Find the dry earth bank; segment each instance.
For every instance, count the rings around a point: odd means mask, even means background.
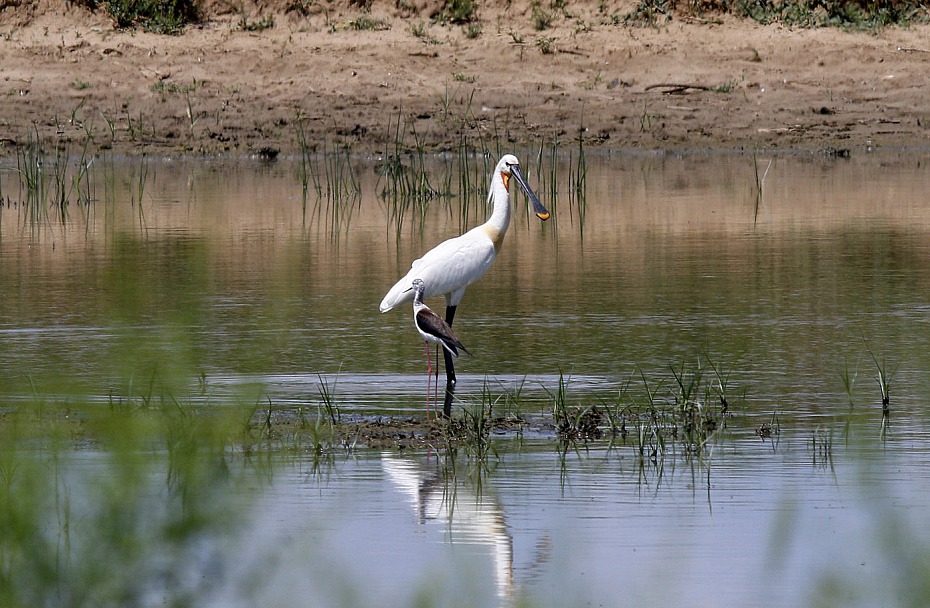
[[[115,30],[105,14],[55,0],[0,0],[0,152],[7,155],[32,140],[82,143],[91,135],[95,147],[128,154],[228,153],[236,155],[298,151],[301,130],[312,148],[347,142],[356,153],[391,151],[400,132],[406,144],[441,149],[501,140],[515,145],[557,141],[566,145],[582,133],[586,145],[618,149],[729,149],[733,148],[848,149],[883,146],[928,146],[930,135],[930,27],[889,28],[876,35],[830,29],[798,30],[725,16],[701,18],[679,15],[656,28],[635,28],[616,22],[634,6],[631,2],[574,2],[554,13],[550,28],[536,29],[531,2],[516,0],[503,9],[496,3],[479,3],[477,28],[430,22],[440,3],[420,2],[404,11],[394,2],[374,1],[367,10],[351,2],[297,4],[288,0],[233,3],[211,0],[203,3],[203,21],[174,36]]]

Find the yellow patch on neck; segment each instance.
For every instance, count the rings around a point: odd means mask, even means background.
[[[485,225],[483,228],[485,233],[492,242],[493,245],[496,252],[499,252],[502,245],[504,236],[504,232],[501,231],[491,226]]]
[[[511,177],[512,176],[506,173],[502,172],[501,173],[502,181],[503,181],[505,188],[505,189],[509,190],[509,182]]]

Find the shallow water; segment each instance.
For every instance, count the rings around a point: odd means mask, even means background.
[[[525,444],[504,454],[491,472],[459,471],[453,481],[443,477],[442,461],[434,455],[363,454],[333,463],[332,476],[322,479],[294,466],[267,491],[257,509],[257,527],[242,541],[239,568],[248,573],[271,553],[281,562],[244,602],[289,604],[313,597],[322,605],[371,604],[394,606],[414,605],[416,597],[430,597],[435,604],[486,606],[505,605],[514,597],[529,598],[532,605],[676,605],[685,597],[696,606],[794,606],[815,604],[819,594],[832,598],[825,582],[829,576],[842,580],[844,605],[872,605],[878,597],[890,604],[904,603],[908,587],[895,563],[912,559],[915,546],[927,541],[922,524],[928,516],[926,459],[901,452],[851,459],[838,455],[834,467],[817,466],[802,446],[773,450],[760,442],[732,437],[718,446],[707,464],[677,464],[658,475],[654,469],[642,471],[622,449],[570,451],[561,463],[552,444]],[[243,589],[234,586],[215,599],[218,606],[241,601]],[[885,536],[893,526],[919,531],[916,537],[890,539]]]
[[[600,444],[563,455],[553,438],[494,437],[498,457],[480,474],[460,455],[453,477],[443,454],[339,453],[320,466],[298,457],[283,462],[269,484],[247,494],[255,516],[230,543],[236,556],[214,603],[410,605],[423,593],[435,605],[495,605],[510,597],[529,597],[534,605],[713,605],[805,605],[823,597],[867,605],[885,593],[905,604],[909,570],[899,567],[927,548],[918,523],[926,518],[927,397],[930,393],[930,211],[928,155],[892,152],[842,159],[813,156],[588,156],[584,203],[569,195],[567,162],[558,167],[558,197],[551,192],[549,167],[524,160],[524,169],[555,217],[544,225],[527,213],[522,197],[502,253],[484,279],[469,288],[456,317],[456,329],[475,356],[457,360],[461,404],[479,404],[485,384],[497,393],[521,391],[522,415],[545,417],[561,377],[576,403],[614,403],[622,391],[673,383],[670,369],[716,366],[728,375],[733,414],[701,461],[678,453],[641,469],[633,446]],[[485,218],[484,185],[475,185],[466,208],[459,199],[435,198],[422,210],[395,215],[374,161],[356,160],[361,197],[346,204],[302,198],[296,163],[148,160],[99,162],[93,205],[68,207],[68,221],[27,219],[5,170],[0,215],[0,362],[5,406],[35,398],[109,403],[114,395],[132,393],[155,372],[189,378],[188,399],[214,405],[230,399],[316,407],[322,381],[346,416],[422,414],[426,384],[423,350],[406,309],[378,314],[380,297],[419,253]],[[877,377],[880,367],[892,374],[891,426],[882,441]],[[457,185],[453,161],[434,160],[430,174]],[[851,397],[856,415],[847,450],[843,427]],[[260,584],[241,583],[270,562],[276,565]],[[778,434],[763,440],[756,433],[772,422]],[[843,389],[843,371],[855,378],[850,395]]]

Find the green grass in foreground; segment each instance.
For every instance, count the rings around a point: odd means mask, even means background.
[[[229,438],[235,429],[236,416],[220,414],[198,415],[175,401],[158,399],[145,406],[138,402],[79,408],[48,404],[42,400],[7,411],[0,422],[0,604],[4,606],[94,606],[147,605],[152,597],[164,598],[167,605],[192,605],[192,598],[201,597],[212,583],[211,577],[198,575],[214,558],[202,553],[217,551],[217,544],[201,542],[210,535],[220,535],[233,526],[237,516],[227,496],[229,489],[246,474],[230,472]],[[163,585],[158,582],[171,580],[177,584]]]

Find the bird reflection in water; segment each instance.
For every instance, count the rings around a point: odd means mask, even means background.
[[[416,514],[418,521],[421,525],[428,525],[433,522],[447,527],[450,544],[461,543],[488,547],[493,563],[497,595],[504,598],[512,596],[514,589],[513,562],[513,540],[501,505],[485,492],[480,492],[471,484],[450,475],[446,475],[437,467],[424,464],[413,458],[401,458],[385,453],[382,458],[382,466],[392,482],[404,495]]]

